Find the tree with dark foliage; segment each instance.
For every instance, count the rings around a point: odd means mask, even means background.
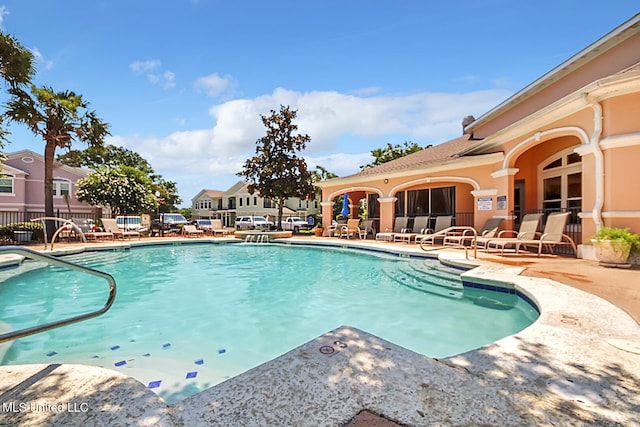
[[[257,191],[261,197],[277,201],[278,209],[278,229],[281,229],[283,207],[286,199],[292,197],[297,197],[301,199],[313,198],[314,192],[312,174],[307,168],[305,160],[297,155],[311,140],[309,136],[297,134],[298,127],[293,122],[298,112],[282,105],[279,112],[272,110],[269,116],[261,116],[262,121],[267,130],[266,135],[256,142],[256,156],[246,160],[242,171],[236,175],[243,176],[248,184],[248,191],[252,194]]]

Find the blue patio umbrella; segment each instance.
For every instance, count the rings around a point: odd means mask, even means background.
[[[341,213],[343,216],[348,217],[350,213],[348,192],[347,194],[346,192],[344,195],[343,205]]]

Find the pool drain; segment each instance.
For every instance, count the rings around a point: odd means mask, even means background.
[[[564,377],[553,377],[546,381],[546,384],[549,390],[558,395],[566,399],[574,401],[589,406],[601,406],[605,404],[605,399],[587,385],[575,382],[573,379]]]

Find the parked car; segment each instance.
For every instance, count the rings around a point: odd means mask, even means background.
[[[293,233],[297,233],[301,230],[306,230],[311,228],[311,226],[308,222],[301,218],[297,217],[289,217],[282,221],[282,226],[283,230],[293,231]]]
[[[236,218],[235,225],[236,230],[250,229],[253,228],[271,229],[274,224],[272,221],[268,221],[265,217],[259,216],[242,216]]]
[[[189,222],[182,214],[172,213],[163,213],[153,220],[152,225],[152,229],[156,230],[159,229],[164,229],[164,231],[176,231],[181,228],[181,226],[190,224]]]

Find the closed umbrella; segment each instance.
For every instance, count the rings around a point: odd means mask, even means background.
[[[343,205],[341,213],[343,216],[348,217],[350,213],[349,202],[348,193],[345,193],[344,196]]]

